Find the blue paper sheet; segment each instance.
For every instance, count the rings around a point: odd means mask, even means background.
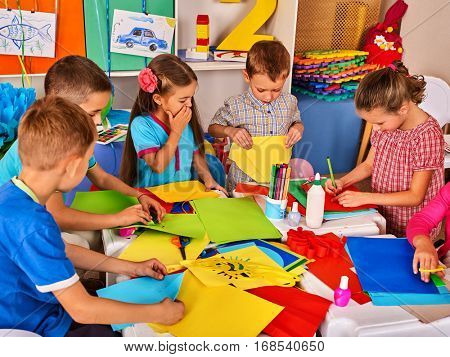
[[[179,291],[183,278],[184,273],[165,276],[163,280],[158,280],[148,277],[143,277],[125,281],[97,291],[98,297],[124,302],[138,304],[152,304],[160,302],[165,298],[169,298],[173,300],[178,296]],[[127,324],[116,324],[112,325],[113,330],[116,331],[132,325],[132,323]]]
[[[413,294],[409,293],[405,294],[399,294],[377,293],[369,293],[370,296],[374,305],[379,306],[390,306],[413,305],[431,305],[450,304],[450,295],[447,291],[447,293],[435,294]]]
[[[375,292],[391,293],[436,294],[439,292],[435,285],[421,281],[420,274],[414,275],[412,268],[412,264],[414,253],[413,249],[406,238],[371,238],[349,237],[347,241],[348,250],[356,269],[359,279],[364,290],[370,293]]]

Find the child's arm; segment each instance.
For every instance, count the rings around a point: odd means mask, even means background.
[[[359,165],[349,173],[340,179],[335,180],[336,188],[332,185],[331,179],[328,179],[325,185],[325,190],[329,193],[336,195],[340,193],[344,188],[350,186],[367,178],[371,176],[374,159],[375,151],[373,148],[371,148],[367,157],[366,160]]]
[[[51,213],[61,230],[98,230],[120,226],[124,226],[139,222],[141,222],[145,224],[151,221],[151,217],[143,210],[141,205],[132,206],[116,214],[107,214],[103,215],[97,214],[93,214],[76,210],[65,206],[61,193],[54,193],[49,199],[46,205],[47,210]]]
[[[215,189],[219,190],[228,195],[226,190],[215,181],[211,174],[205,158],[204,156],[199,153],[194,153],[193,163],[194,167],[198,174],[200,178],[205,184],[207,190]]]
[[[175,155],[178,145],[180,139],[183,131],[189,123],[192,115],[192,110],[188,107],[184,106],[181,110],[174,118],[170,112],[166,112],[169,116],[170,129],[171,129],[167,142],[156,152],[148,153],[141,157],[153,171],[159,174],[165,171],[167,167]]]
[[[184,306],[182,302],[174,302],[166,298],[162,302],[155,304],[132,304],[106,299],[95,297],[88,294],[80,282],[76,283],[66,288],[58,290],[53,292],[56,298],[67,312],[76,322],[84,324],[113,324],[136,323],[159,323],[169,325],[176,323],[183,317],[184,311]]]
[[[78,246],[66,243],[66,247],[65,249],[67,256],[76,268],[91,271],[109,272],[133,277],[146,276],[161,280],[167,273],[166,267],[156,259],[152,259],[141,262],[133,262],[110,257],[100,253]]]
[[[416,248],[413,261],[413,271],[417,275],[419,266],[425,269],[435,269],[438,265],[438,254],[431,240],[430,235],[432,230],[437,227],[444,218],[450,207],[450,183],[443,187],[432,201],[419,212],[412,217],[408,224],[406,234],[410,243]],[[421,279],[427,282],[429,281],[429,272],[421,272]]]
[[[157,213],[158,221],[161,221],[165,214],[165,210],[157,201],[152,199],[134,188],[131,187],[119,179],[114,176],[107,173],[97,164],[93,168],[88,171],[87,175],[94,185],[101,189],[108,190],[114,190],[120,192],[125,195],[135,197],[138,199],[143,208],[146,213],[150,213],[152,209]]]
[[[395,206],[412,207],[417,206],[423,202],[430,183],[432,178],[433,170],[428,170],[426,171],[420,171],[414,172],[412,179],[410,188],[406,191],[387,193],[380,193],[358,192],[348,191],[344,192],[337,197],[338,202],[345,207],[355,207],[367,204],[372,204],[386,206]]]

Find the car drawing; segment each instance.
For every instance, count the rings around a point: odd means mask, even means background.
[[[149,50],[153,52],[159,50],[157,49],[163,50],[167,49],[167,41],[160,39],[158,39],[153,31],[147,28],[135,27],[127,34],[123,34],[118,36],[117,41],[119,43],[124,43],[127,48],[133,48],[135,44],[141,45],[149,48]]]

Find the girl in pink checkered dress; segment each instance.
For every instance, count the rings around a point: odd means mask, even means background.
[[[425,82],[422,76],[410,76],[406,67],[399,60],[387,67],[368,74],[361,82],[355,95],[355,103],[357,114],[373,126],[370,151],[366,160],[341,179],[336,181],[336,188],[328,181],[326,187],[327,191],[336,195],[336,199],[345,207],[354,207],[366,204],[376,204],[387,222],[387,232],[403,238],[406,234],[406,226],[411,217],[418,212],[431,200],[435,197],[444,183],[444,143],[442,130],[435,119],[418,107],[424,98]],[[348,191],[341,193],[342,189],[372,176],[372,192],[358,192]],[[440,227],[436,227],[431,234],[431,238],[436,236]]]

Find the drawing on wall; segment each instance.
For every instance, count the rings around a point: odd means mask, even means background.
[[[158,54],[163,53],[170,53],[172,45],[176,20],[172,18],[147,14],[114,9],[114,14],[111,38],[111,52],[148,57],[154,57]]]
[[[56,13],[51,13],[24,11],[0,9],[0,54],[5,55],[22,55],[36,57],[55,57]]]

